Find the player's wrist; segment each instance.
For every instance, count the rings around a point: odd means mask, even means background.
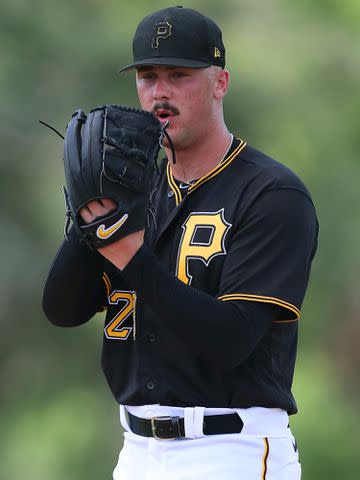
[[[132,233],[104,247],[98,249],[99,252],[108,260],[121,270],[125,268],[144,243],[144,230],[140,230]]]

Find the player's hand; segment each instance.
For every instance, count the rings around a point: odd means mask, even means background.
[[[65,228],[66,235],[71,220],[77,233],[84,243],[92,249],[102,248],[138,230],[144,229],[147,222],[147,211],[152,185],[153,174],[156,167],[156,160],[164,130],[162,123],[151,112],[113,104],[94,107],[87,116],[80,108],[75,112],[67,126],[64,142],[64,162],[66,185],[64,189],[67,217]]]
[[[93,222],[96,218],[101,217],[108,214],[116,208],[116,204],[113,200],[109,199],[103,199],[99,200],[95,200],[91,201],[79,210],[79,213],[82,219],[85,223],[89,223]]]
[[[123,269],[143,244],[144,236],[144,230],[140,230],[129,235],[108,245],[98,249],[99,252],[119,269]],[[109,214],[112,210],[116,209],[116,203],[110,199],[103,199],[99,200],[95,200],[88,203],[78,211],[84,223],[92,223],[96,218]]]

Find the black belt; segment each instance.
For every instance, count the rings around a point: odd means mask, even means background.
[[[146,437],[152,437],[158,439],[166,439],[185,438],[184,418],[167,416],[159,416],[148,419],[143,419],[128,413],[129,424],[132,432],[138,435]],[[206,435],[241,433],[243,426],[243,422],[237,413],[232,414],[214,415],[204,416],[203,423],[203,433]]]

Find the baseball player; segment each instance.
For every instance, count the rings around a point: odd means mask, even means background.
[[[170,138],[162,140],[166,155],[152,184],[149,207],[152,213],[148,225],[91,252],[73,228],[61,246],[52,266],[44,290],[43,307],[50,321],[63,327],[84,324],[98,311],[105,309],[102,367],[111,390],[120,407],[120,418],[125,431],[124,445],[113,475],[115,480],[210,480],[227,479],[262,480],[299,479],[301,474],[296,443],[289,427],[289,417],[298,411],[291,389],[295,362],[300,311],[317,245],[318,224],[311,196],[301,180],[289,169],[248,144],[225,126],[222,101],[228,89],[229,73],[225,67],[225,50],[220,29],[211,19],[189,8],[170,7],[148,15],[139,24],[133,39],[134,62],[122,70],[136,70],[136,87],[142,109],[153,113],[165,128]],[[114,199],[91,200],[79,211],[84,224],[88,225],[117,208]],[[122,228],[127,217],[110,225],[101,225],[101,236],[106,239]]]

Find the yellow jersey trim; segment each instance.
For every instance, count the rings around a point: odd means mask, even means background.
[[[296,318],[289,320],[281,320],[273,322],[275,323],[290,323],[296,321],[300,319],[301,313],[299,309],[294,305],[280,299],[273,297],[262,296],[250,294],[226,294],[228,295],[223,295],[219,297],[218,296],[219,300],[226,301],[240,300],[261,302],[262,303],[269,303],[277,305],[282,307],[290,311],[295,314]]]
[[[227,167],[234,159],[246,146],[246,142],[239,138],[240,143],[233,152],[228,155],[223,161],[195,182],[188,188],[188,194],[194,191],[204,183],[215,176]],[[177,185],[174,178],[170,168],[170,164],[168,161],[167,168],[167,176],[168,182],[175,196],[176,206],[181,202],[183,198],[180,189]]]
[[[227,157],[219,164],[189,187],[188,192],[189,194],[196,189],[204,183],[215,176],[227,167],[234,159],[246,146],[246,142],[240,139],[240,143],[232,153]]]
[[[261,480],[266,480],[267,470],[267,463],[269,452],[269,443],[268,438],[265,437],[263,440],[264,440],[264,453],[262,459],[262,471]]]
[[[175,196],[176,207],[182,200],[182,195],[180,190],[175,181],[170,168],[170,164],[168,162],[167,167],[167,176],[168,182]]]
[[[111,292],[111,283],[108,276],[105,272],[103,272],[102,279],[105,285],[106,289],[107,296],[109,296]]]

